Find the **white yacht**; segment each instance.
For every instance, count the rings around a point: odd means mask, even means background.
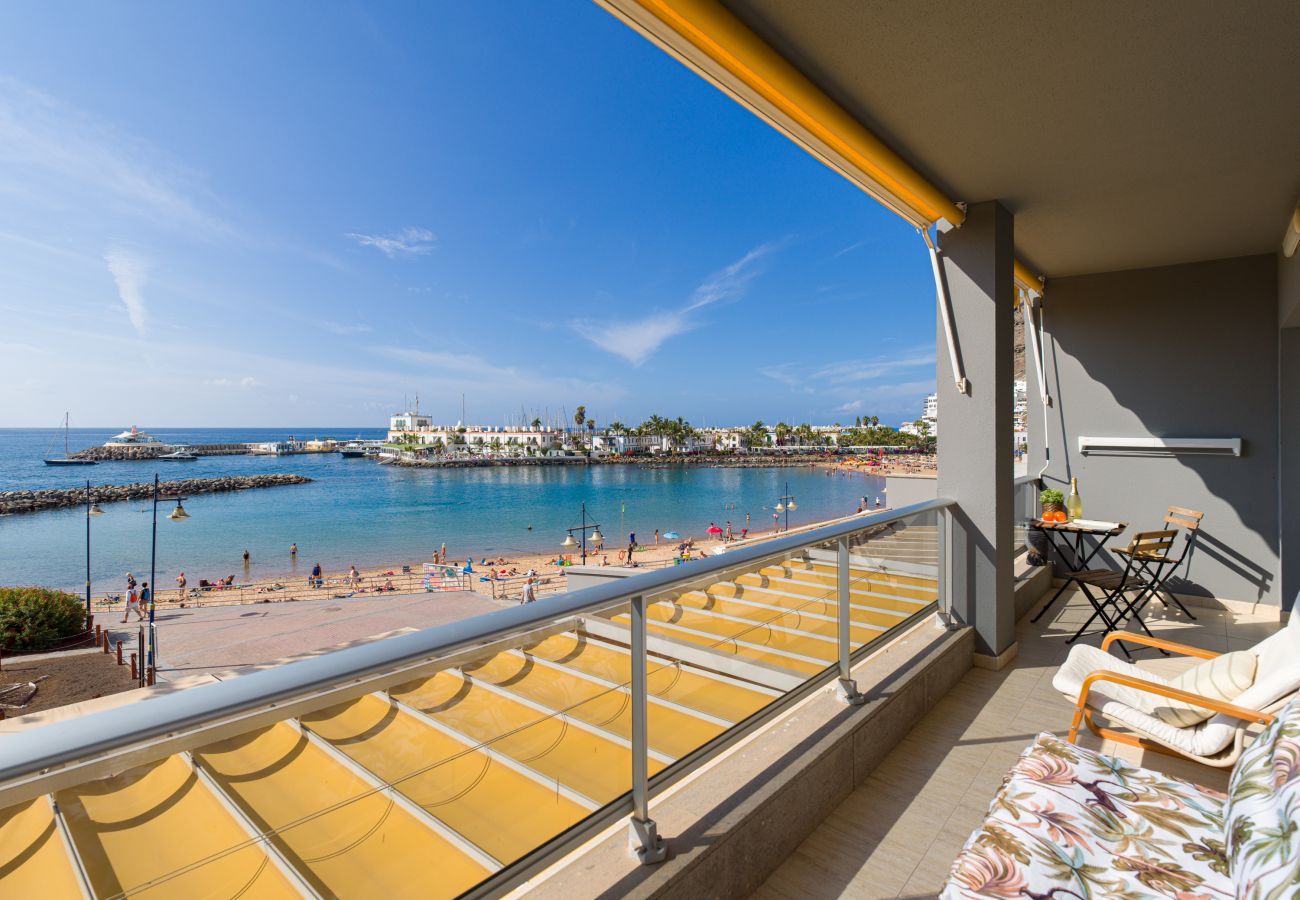
[[[155,446],[164,443],[146,432],[141,431],[134,425],[127,431],[122,432],[106,441],[103,446],[108,447],[137,446]]]

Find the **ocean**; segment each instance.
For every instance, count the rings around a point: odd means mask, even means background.
[[[159,583],[167,587],[182,569],[192,584],[233,574],[240,582],[304,573],[317,561],[329,571],[422,562],[444,541],[452,558],[559,550],[567,527],[577,524],[585,501],[589,519],[599,523],[609,546],[623,546],[633,530],[642,544],[651,541],[655,529],[702,537],[711,523],[743,528],[748,514],[754,531],[772,527],[773,506],[786,489],[798,499],[791,526],[853,513],[864,496],[873,506],[885,487],[883,478],[805,468],[650,468],[639,465],[433,469],[403,469],[330,454],[206,457],[194,462],[125,461],[66,468],[44,466],[43,457],[62,454],[62,432],[51,429],[0,429],[0,491],[151,481],[156,471],[166,479],[273,473],[296,473],[314,479],[311,484],[196,496],[184,503],[192,518],[179,523],[166,519],[170,504],[159,508],[157,564]],[[83,508],[0,516],[0,585],[38,584],[81,590],[85,575],[86,520]],[[150,502],[105,503],[103,515],[90,520],[91,570],[95,591],[122,589],[125,572],[148,573],[150,556]],[[381,439],[386,432],[374,428],[178,429],[141,427],[165,442],[193,444],[281,440],[290,436]],[[119,430],[72,429],[71,451],[101,444]],[[252,558],[246,580],[241,557],[246,548]],[[296,562],[290,559],[289,546],[299,546]]]

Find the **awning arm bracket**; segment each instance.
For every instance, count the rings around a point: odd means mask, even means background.
[[[920,232],[928,249],[936,288],[937,302],[941,311],[951,364],[957,390],[962,395],[969,395],[969,382],[965,375],[957,344],[955,322],[951,302],[939,262],[938,251],[930,235],[928,228],[920,228]]]
[[[1045,407],[1052,407],[1052,399],[1047,387],[1044,368],[1044,360],[1041,348],[1041,338],[1038,319],[1034,309],[1039,305],[1034,301],[1032,293],[1026,291],[1022,295],[1021,300],[1022,322],[1024,335],[1029,344],[1029,349],[1034,361],[1038,382],[1040,397]]]

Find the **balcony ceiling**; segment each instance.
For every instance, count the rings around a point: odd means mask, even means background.
[[[737,16],[853,115],[955,200],[1001,199],[1015,213],[1017,253],[1036,271],[1055,277],[1276,251],[1300,190],[1300,4],[1283,2],[1229,4],[1195,0],[1173,4],[1120,3],[1054,4],[1024,2],[929,4],[820,0],[722,0]]]

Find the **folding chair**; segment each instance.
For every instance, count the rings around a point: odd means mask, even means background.
[[[1135,533],[1127,548],[1115,549],[1115,553],[1126,559],[1122,572],[1107,570],[1090,570],[1075,574],[1074,578],[1094,609],[1094,613],[1066,643],[1072,643],[1084,635],[1095,620],[1101,618],[1106,632],[1119,631],[1127,618],[1133,618],[1147,635],[1152,634],[1141,619],[1139,603],[1161,584],[1166,576],[1165,568],[1171,562],[1168,553],[1178,534],[1177,529]],[[1089,588],[1099,588],[1105,594],[1098,599]],[[1125,602],[1124,594],[1136,591],[1136,597]],[[1121,650],[1131,659],[1130,651],[1121,643]],[[1113,608],[1115,615],[1113,619],[1106,614],[1108,608]]]
[[[1144,573],[1152,577],[1154,582],[1146,596],[1140,595],[1130,607],[1135,606],[1140,599],[1141,605],[1135,610],[1139,614],[1153,596],[1167,607],[1170,599],[1191,620],[1197,619],[1172,593],[1167,592],[1162,596],[1165,581],[1183,565],[1193,551],[1195,539],[1204,513],[1180,507],[1170,506],[1163,521],[1164,525],[1185,529],[1183,550],[1177,559],[1154,560],[1148,559],[1139,561]],[[1149,570],[1152,565],[1160,566],[1160,577],[1156,578],[1156,573]]]

